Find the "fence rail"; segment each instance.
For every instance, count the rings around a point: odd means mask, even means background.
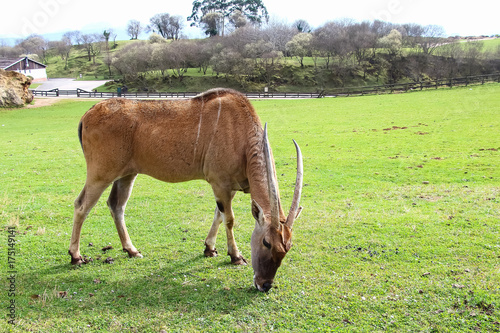
[[[425,81],[373,86],[335,88],[327,92],[303,93],[291,93],[269,92],[264,93],[252,92],[246,93],[246,97],[255,99],[276,98],[308,98],[335,97],[402,92],[427,89],[436,89],[443,87],[466,86],[476,84],[483,84],[487,82],[500,82],[500,73],[494,74],[447,79],[443,79],[432,81]],[[106,98],[121,97],[134,99],[163,98],[188,98],[196,96],[199,93],[181,92],[177,93],[173,92],[124,93],[112,92],[91,92],[80,89],[72,90],[64,90],[55,89],[46,91],[31,90],[35,96],[48,97],[61,97],[65,96],[69,97],[88,98]]]
[[[500,82],[500,73],[492,74],[476,76],[471,76],[447,79],[442,79],[431,81],[425,81],[406,83],[391,84],[374,86],[352,87],[335,88],[326,95],[331,96],[343,96],[360,95],[375,94],[399,92],[404,92],[416,90],[431,89],[437,89],[441,87],[447,87],[452,88],[455,86],[466,86],[476,84],[483,84],[487,82]]]

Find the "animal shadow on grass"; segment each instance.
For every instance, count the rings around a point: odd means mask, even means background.
[[[207,308],[223,313],[228,313],[250,304],[261,294],[252,285],[253,270],[251,266],[235,266],[229,263],[226,258],[206,258],[203,254],[181,259],[146,258],[140,259],[132,259],[120,254],[114,256],[115,260],[112,264],[103,263],[107,255],[102,256],[101,260],[97,260],[81,266],[71,266],[67,264],[59,264],[39,270],[36,275],[28,274],[20,276],[20,280],[29,280],[33,286],[53,286],[45,288],[49,293],[56,286],[56,294],[66,294],[70,301],[58,304],[54,302],[52,306],[68,308],[72,300],[75,307],[83,306],[85,302],[108,304],[112,303],[119,307],[126,307],[128,311],[135,307],[142,308],[146,307],[151,310],[181,312],[195,311],[206,312]],[[44,290],[28,290],[29,294],[41,294]],[[133,272],[138,269],[145,273],[140,276]],[[109,270],[120,270],[120,275],[109,271]],[[154,269],[144,271],[144,265]],[[79,272],[71,275],[71,270]]]

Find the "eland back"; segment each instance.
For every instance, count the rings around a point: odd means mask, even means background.
[[[124,250],[132,257],[143,257],[130,240],[124,220],[124,211],[137,175],[145,174],[165,182],[180,182],[203,178],[211,185],[216,203],[214,220],[205,242],[205,257],[217,256],[215,245],[219,226],[223,221],[226,229],[228,254],[235,265],[248,263],[238,250],[233,233],[234,216],[231,203],[236,191],[251,193],[253,215],[256,221],[251,240],[251,254],[254,273],[254,285],[261,291],[268,291],[271,287],[278,267],[291,246],[292,226],[300,211],[299,203],[301,194],[303,169],[300,148],[294,140],[297,153],[297,175],[295,189],[289,214],[285,215],[280,203],[274,162],[267,136],[267,129],[263,127],[253,107],[244,94],[228,89],[213,89],[188,100],[137,101],[118,98],[106,100],[97,104],[84,114],[79,124],[78,132],[87,167],[87,178],[83,189],[75,201],[74,222],[69,250],[72,264],[84,264],[79,248],[82,224],[106,188],[113,184],[107,203],[114,221]]]

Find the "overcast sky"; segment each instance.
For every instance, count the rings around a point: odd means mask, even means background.
[[[262,0],[271,17],[282,19],[291,23],[298,19],[306,19],[314,28],[328,21],[343,18],[350,18],[360,21],[377,19],[394,23],[418,23],[423,25],[434,24],[443,26],[447,35],[485,35],[500,34],[500,1],[496,0],[457,1],[445,0],[375,0],[339,1],[317,0],[294,1],[286,0]],[[154,14],[167,12],[172,15],[190,16],[192,8],[192,0],[167,1],[143,0],[130,2],[122,1],[87,0],[82,1],[60,0],[29,0],[20,2],[14,1],[4,1],[1,6],[3,15],[0,21],[0,38],[22,38],[33,33],[56,36],[67,31],[74,30],[100,32],[106,28],[112,28],[119,33],[118,39],[129,39],[124,30],[128,21],[135,18],[145,25]],[[203,37],[199,30],[189,29],[187,21],[185,32],[191,37]]]

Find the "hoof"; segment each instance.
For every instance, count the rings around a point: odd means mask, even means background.
[[[213,249],[209,249],[207,246],[206,249],[205,248],[204,253],[205,257],[214,257],[218,256],[218,253],[216,249],[215,248]]]
[[[71,257],[71,264],[74,265],[80,265],[85,263],[85,262],[81,256],[77,257],[79,258],[74,258],[68,250],[68,253]]]
[[[123,249],[124,252],[127,252],[130,258],[143,258],[143,255],[138,251],[130,251],[126,249]]]
[[[241,256],[235,256],[229,255],[231,258],[231,263],[235,265],[247,265],[247,261],[244,257],[240,255]]]

